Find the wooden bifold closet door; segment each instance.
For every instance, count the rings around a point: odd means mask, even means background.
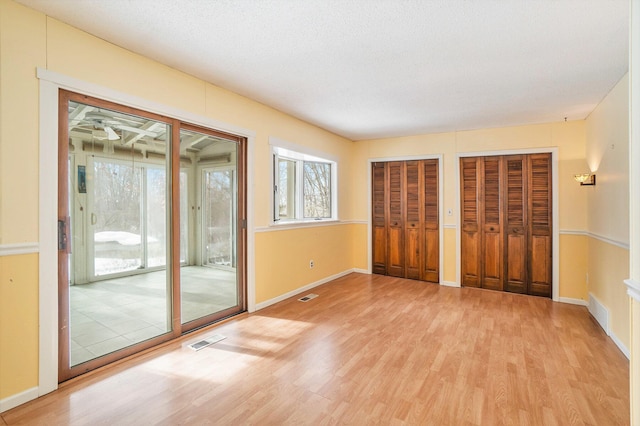
[[[461,203],[462,207],[461,252],[462,285],[549,297],[551,296],[552,258],[551,221],[552,217],[551,170],[551,154],[531,154],[527,155],[495,156],[462,158],[460,162],[461,170]]]
[[[439,282],[439,226],[438,203],[438,159],[423,160],[378,162],[372,164],[372,217],[373,273],[413,279],[434,282]]]

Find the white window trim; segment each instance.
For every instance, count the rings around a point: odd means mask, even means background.
[[[305,225],[332,222],[339,222],[338,213],[338,162],[336,157],[317,150],[273,137],[269,137],[269,141],[271,157],[271,174],[270,217],[269,226],[280,227],[278,226]],[[296,196],[296,219],[289,219],[275,220],[276,205],[275,192],[275,178],[276,174],[275,165],[273,159],[277,157],[301,162],[305,161],[329,163],[331,168],[331,217],[327,218],[303,218],[303,196]],[[296,184],[300,184],[300,189],[295,191],[302,193],[303,172],[301,167],[296,167]]]

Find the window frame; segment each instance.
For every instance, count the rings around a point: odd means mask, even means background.
[[[337,161],[327,154],[314,151],[308,148],[270,137],[271,151],[271,215],[270,224],[274,226],[317,223],[322,223],[334,221],[338,221],[338,176]],[[304,217],[304,162],[329,164],[330,170],[329,183],[330,191],[330,217]],[[294,184],[294,218],[280,218],[279,213],[279,205],[278,200],[280,187],[278,189],[279,159],[295,162]]]

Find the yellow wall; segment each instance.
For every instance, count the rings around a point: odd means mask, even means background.
[[[365,226],[354,224],[341,224],[275,232],[258,232],[255,237],[256,251],[262,254],[256,258],[256,274],[274,285],[256,288],[256,303],[263,302],[295,290],[306,285],[340,273],[353,268],[354,262],[352,246],[353,242],[353,233],[360,233]],[[310,260],[314,260],[314,267],[310,268]],[[288,253],[284,257],[281,253]]]
[[[628,345],[628,305],[624,307],[609,261],[626,274],[623,249],[581,235],[592,223],[586,211],[596,210],[594,218],[607,218],[588,197],[594,188],[582,188],[573,181],[572,175],[587,170],[585,141],[601,140],[604,145],[624,137],[615,130],[623,124],[614,115],[622,112],[624,88],[619,88],[589,120],[436,134],[368,141],[352,142],[251,100],[125,50],[9,0],[0,1],[0,244],[38,242],[38,131],[39,99],[36,67],[42,68],[131,95],[244,128],[255,133],[253,199],[255,224],[259,229],[255,236],[256,303],[260,303],[351,268],[367,269],[368,260],[368,210],[369,160],[376,158],[441,154],[443,158],[444,209],[453,209],[454,215],[444,217],[444,281],[456,281],[456,229],[449,227],[457,225],[456,155],[460,153],[555,147],[559,154],[559,207],[561,232],[560,245],[560,296],[579,299],[586,298],[587,288],[584,279],[588,268],[590,275],[589,291],[595,291],[612,313],[612,331]],[[274,230],[270,227],[270,160],[268,140],[271,136],[321,151],[338,160],[339,218],[350,223],[318,227]],[[38,385],[38,299],[37,254],[0,257],[0,308],[0,400]],[[596,191],[610,188],[602,198],[622,207],[624,197],[616,184],[622,178],[614,173],[620,159],[619,143],[615,149],[602,154]],[[616,238],[624,232],[620,224],[607,225],[606,221],[597,219],[593,229]],[[600,150],[588,149],[588,159]],[[589,265],[584,260],[584,250],[588,250]],[[309,269],[309,259],[316,261],[314,269]]]
[[[456,270],[457,266],[456,261],[456,230],[451,228],[444,228],[444,249],[443,269],[444,267],[443,276],[443,281],[450,283],[456,283]]]
[[[360,223],[358,224],[353,224],[350,244],[352,248],[352,258],[353,260],[352,267],[356,269],[367,270],[368,266],[368,252],[367,247],[362,245],[361,241],[366,241],[368,232],[368,228],[367,224]]]
[[[585,153],[585,121],[574,121],[502,128],[423,135],[356,142],[353,166],[355,187],[367,187],[369,176],[369,160],[394,157],[442,155],[444,194],[444,211],[453,210],[453,216],[444,215],[444,225],[458,225],[457,196],[456,155],[466,153],[479,153],[488,154],[505,150],[558,148],[559,212],[560,232],[585,233],[587,224],[586,193],[574,180],[572,175],[586,170]],[[576,261],[573,251],[568,249],[581,239],[586,240],[585,236],[563,235],[560,240],[560,268],[572,271],[572,275],[565,274],[560,276],[559,291],[561,297],[586,300],[586,263],[581,260]],[[455,282],[457,265],[456,230],[449,227],[444,231],[444,281]],[[355,191],[352,195],[356,219],[367,219],[368,191]]]
[[[588,260],[589,237],[582,235],[560,235],[560,257],[563,261],[559,272],[561,285],[559,293],[560,297],[583,300],[588,301],[588,294],[586,282],[586,275]]]
[[[45,17],[11,2],[1,1],[0,7],[0,245],[37,242],[38,226],[38,103],[33,101],[38,97],[38,84],[35,78],[35,66],[45,65]],[[37,386],[38,366],[38,256],[34,254],[0,256],[0,400]],[[16,14],[24,15],[26,20],[16,20]],[[17,157],[29,161],[16,161]]]
[[[624,344],[626,348],[630,348],[630,322],[629,301],[623,281],[629,277],[629,249],[621,248],[595,238],[590,238],[588,260],[589,280],[588,291],[596,296],[600,302],[606,306],[609,312],[610,328],[611,333]]]
[[[0,400],[28,389],[37,386],[38,371],[38,254],[27,254],[24,255],[0,256]]]
[[[586,120],[586,157],[591,170],[595,172],[597,177],[596,186],[587,188],[588,231],[593,235],[589,242],[588,267],[589,279],[588,290],[608,308],[610,316],[610,331],[629,349],[630,341],[629,326],[630,316],[628,298],[623,280],[629,277],[629,120],[629,77],[627,73],[618,83]]]
[[[0,4],[0,91],[0,187],[0,244],[34,242],[38,240],[38,115],[38,82],[35,76],[35,68],[46,64],[46,53],[45,16],[12,2],[3,0]],[[20,157],[31,161],[16,161]]]
[[[627,73],[588,117],[586,121],[586,158],[591,170],[596,173],[597,181],[595,186],[588,188],[589,231],[596,234],[624,244],[629,244],[629,80]]]
[[[350,193],[352,175],[349,166],[353,149],[353,142],[268,107],[126,50],[9,0],[0,0],[0,179],[0,244],[38,243],[38,216],[39,82],[35,74],[38,67],[183,111],[244,128],[255,134],[253,149],[255,181],[248,184],[253,188],[254,225],[259,228],[269,227],[270,218],[270,156],[269,137],[274,137],[324,153],[338,162],[339,216],[340,220],[351,220],[353,216]],[[256,234],[255,256],[257,263],[255,283],[259,303],[285,292],[354,267],[366,268],[366,253],[355,249],[354,243],[366,235],[366,225],[350,223],[321,228],[310,227],[290,230],[274,230]],[[2,304],[20,309],[23,326],[14,334],[13,321],[2,321],[0,332],[3,337],[0,359],[3,370],[1,399],[38,386],[37,341],[38,293],[37,263],[28,269],[36,274],[25,275],[20,290],[2,289]],[[2,256],[3,269],[14,271],[24,267],[21,257]],[[263,261],[276,253],[280,259],[276,270]],[[312,256],[318,264],[309,272],[308,261]],[[18,366],[16,359],[24,360]]]

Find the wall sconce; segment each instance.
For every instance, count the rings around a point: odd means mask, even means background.
[[[578,182],[579,182],[581,186],[594,185],[596,185],[596,175],[594,174],[586,173],[584,174],[578,174],[574,175],[574,179]]]

